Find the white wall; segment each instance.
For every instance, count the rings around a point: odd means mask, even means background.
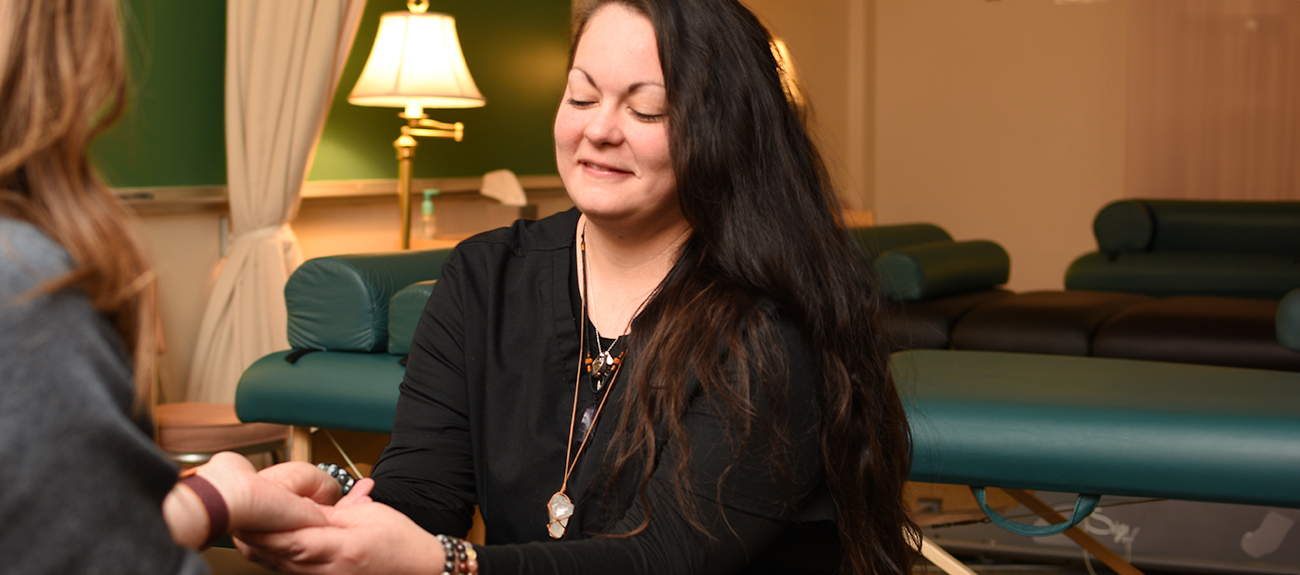
[[[875,209],[879,223],[926,221],[945,227],[956,239],[991,239],[1003,245],[1012,257],[1010,289],[1061,289],[1065,269],[1077,255],[1095,249],[1090,222],[1101,206],[1123,195],[1124,175],[1126,40],[1127,3],[1123,0],[1062,6],[1046,0],[876,0],[876,82]]]
[[[184,401],[185,387],[194,355],[203,312],[220,268],[219,214],[206,211],[171,214],[145,215],[140,218],[143,235],[149,246],[158,280],[160,313],[166,351],[162,356],[159,368],[161,381],[161,401],[166,402]]]

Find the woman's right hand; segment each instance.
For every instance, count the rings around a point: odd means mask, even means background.
[[[352,573],[359,574],[439,573],[445,561],[443,547],[438,540],[403,514],[381,503],[371,501],[368,496],[372,480],[362,480],[335,507],[320,507],[331,525],[323,527],[311,527],[278,533],[244,533],[236,535],[235,543],[245,557],[289,573],[321,575]]]

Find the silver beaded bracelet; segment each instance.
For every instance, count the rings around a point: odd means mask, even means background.
[[[328,463],[320,463],[317,467],[324,471],[337,481],[341,487],[343,495],[347,495],[354,485],[356,481],[346,469],[336,464]]]

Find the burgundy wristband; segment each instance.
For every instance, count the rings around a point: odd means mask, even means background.
[[[198,496],[204,507],[209,520],[209,534],[202,548],[208,548],[217,540],[226,534],[229,523],[229,511],[224,499],[216,488],[207,480],[196,474],[190,474],[180,479],[179,483],[189,488]]]

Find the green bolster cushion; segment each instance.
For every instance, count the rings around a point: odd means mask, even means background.
[[[1295,289],[1286,294],[1279,303],[1275,318],[1277,340],[1282,346],[1294,351],[1300,352],[1300,289]]]
[[[427,250],[379,254],[344,255],[312,259],[300,266],[289,279],[284,290],[288,315],[288,341],[293,348],[365,352],[385,352],[388,341],[387,321],[390,298],[400,289],[415,282],[436,279],[451,250]]]
[[[989,288],[1006,283],[1009,277],[1010,260],[1006,251],[994,242],[981,240],[959,242],[941,241],[896,249],[882,254],[874,264],[887,296],[893,301],[918,301],[953,294]]]
[[[1236,254],[1186,251],[1182,252],[1143,252],[1108,254],[1096,252],[1086,254],[1073,262],[1066,273],[1065,284],[1067,290],[1117,291],[1163,297],[1178,295],[1197,296],[1223,296],[1277,300],[1293,289],[1300,287],[1300,266],[1295,257],[1263,254]]]
[[[436,280],[414,283],[402,289],[391,298],[388,313],[388,343],[387,350],[389,354],[403,356],[409,353],[415,329],[434,287]]]
[[[253,363],[242,375],[237,388],[235,400],[236,414],[242,422],[260,422],[390,434],[401,383],[406,372],[398,357],[382,353],[318,352],[303,354],[293,365],[284,360],[290,351],[269,354]]]
[[[1094,229],[1101,252],[1146,251],[1206,251],[1295,255],[1300,254],[1300,202],[1201,201],[1181,200],[1152,200],[1136,199],[1112,203],[1099,212],[1094,222]]]
[[[1144,251],[1150,247],[1154,232],[1155,226],[1151,213],[1142,201],[1127,200],[1114,202],[1106,206],[1099,212],[1094,220],[1093,228],[1101,253]]]
[[[874,258],[885,252],[902,247],[932,242],[945,241],[951,242],[953,238],[941,228],[931,224],[918,223],[914,224],[884,225],[850,229],[850,233],[862,249],[870,256]]]

